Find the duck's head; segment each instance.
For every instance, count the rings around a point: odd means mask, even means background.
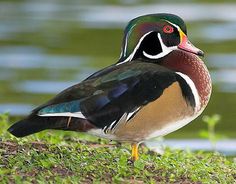
[[[175,15],[171,14],[161,13],[163,14],[153,14],[141,16],[134,19],[130,21],[125,30],[123,44],[121,54],[119,61],[120,63],[130,61],[139,58],[143,58],[152,60],[156,60],[165,56],[174,50],[183,50],[200,56],[204,56],[204,52],[192,45],[190,41],[188,40],[186,26],[183,20],[179,17]]]

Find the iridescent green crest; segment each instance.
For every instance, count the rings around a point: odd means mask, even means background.
[[[154,31],[157,32],[161,32],[162,26],[166,24],[168,22],[172,23],[180,27],[182,31],[186,34],[186,27],[184,21],[179,17],[175,15],[171,14],[162,13],[160,14],[151,14],[138,17],[130,21],[125,29],[123,42],[120,59],[119,62],[121,62],[127,60],[132,59],[132,54],[134,54],[135,50],[145,36],[147,34]]]

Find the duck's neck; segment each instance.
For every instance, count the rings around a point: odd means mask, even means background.
[[[177,51],[173,51],[167,56],[166,56],[160,64],[166,67],[175,71],[180,72],[186,75],[192,80],[195,85],[199,95],[201,107],[201,109],[205,107],[207,104],[209,100],[211,93],[212,87],[210,75],[208,70],[204,63],[200,58],[193,54],[185,52],[186,51],[175,50]]]

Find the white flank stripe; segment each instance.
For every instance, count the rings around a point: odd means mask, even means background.
[[[110,130],[111,128],[117,121],[113,121],[109,127]]]
[[[128,113],[126,120],[127,121],[131,120],[130,119],[133,115],[135,112],[136,114],[137,110],[138,112],[141,107],[138,107],[137,109],[132,112]]]
[[[86,117],[80,112],[70,113],[72,112],[67,112],[63,113],[51,113],[39,115],[37,116],[48,117],[53,117],[54,116],[55,117],[57,116],[60,117],[58,116],[63,117],[72,117],[86,119]]]
[[[103,131],[105,134],[111,131],[113,129],[111,129],[114,124],[118,122],[116,120],[112,122],[109,126],[108,128],[106,125],[103,129]]]
[[[134,113],[136,113],[136,111],[132,111],[134,112],[128,113],[127,117],[127,121],[131,118]]]
[[[124,113],[117,123],[115,125],[113,128],[112,130],[111,128],[112,133],[111,131],[112,135],[116,130],[118,128],[123,124],[126,123],[127,115],[127,113]]]
[[[176,74],[177,74],[183,78],[189,86],[190,87],[194,97],[195,103],[196,104],[195,111],[199,111],[200,109],[200,100],[198,92],[194,83],[188,76],[180,72],[176,72]]]

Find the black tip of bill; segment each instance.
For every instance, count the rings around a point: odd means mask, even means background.
[[[204,52],[200,50],[197,52],[198,57],[199,56],[205,57],[204,56]]]

